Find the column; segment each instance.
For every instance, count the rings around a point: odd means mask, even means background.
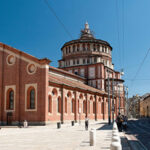
[[[98,97],[99,96],[95,95],[95,119],[97,122],[98,110]]]
[[[61,123],[63,124],[64,123],[64,119],[65,107],[65,90],[63,85],[62,84],[61,91]]]
[[[77,122],[77,121],[78,117],[77,119],[78,113],[78,101],[77,96],[78,98],[77,93],[78,95],[77,91],[74,91],[75,104],[75,115],[74,113],[75,117],[75,122]]]

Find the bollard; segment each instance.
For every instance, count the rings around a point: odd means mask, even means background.
[[[122,150],[122,147],[120,143],[118,142],[112,142],[110,147],[111,149],[112,150]]]
[[[112,136],[120,136],[118,131],[114,130],[112,132]]]
[[[96,143],[96,130],[91,130],[90,133],[90,146],[94,146]]]
[[[118,133],[118,136],[119,134],[118,130],[112,130],[112,135],[114,133]]]
[[[61,123],[59,122],[57,122],[57,129],[61,128]]]
[[[28,122],[25,120],[23,124],[24,128],[27,128],[28,126]]]
[[[74,121],[71,121],[71,125],[74,126]]]
[[[118,136],[119,138],[119,133],[118,132],[114,132],[113,131],[112,136]]]
[[[94,131],[94,132],[96,138],[96,129],[94,128],[92,128],[90,129]]]
[[[117,124],[115,122],[113,125],[113,130],[118,130]]]
[[[112,136],[112,142],[117,142],[121,143],[120,138],[119,136]]]

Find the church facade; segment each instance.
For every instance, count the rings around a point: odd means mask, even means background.
[[[123,81],[120,76],[120,73],[114,70],[113,67],[111,56],[112,47],[105,41],[95,39],[91,33],[88,25],[86,22],[84,31],[82,31],[80,39],[65,43],[61,50],[63,55],[61,60],[59,60],[59,68],[56,68],[49,65],[50,61],[48,58],[40,59],[2,43],[0,43],[0,125],[15,125],[22,124],[25,119],[31,124],[45,125],[47,124],[59,122],[65,123],[66,122],[83,120],[87,117],[92,120],[107,119],[108,117],[108,97],[110,97],[110,111],[114,111],[115,117],[119,111],[124,112],[124,98]],[[110,117],[112,117],[112,113],[110,113]],[[119,86],[119,92],[117,91]]]

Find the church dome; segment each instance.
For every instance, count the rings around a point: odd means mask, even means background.
[[[103,44],[109,46],[112,50],[112,48],[108,42],[100,39],[96,39],[94,36],[92,31],[90,30],[88,22],[85,23],[85,27],[82,31],[81,29],[80,38],[79,39],[73,40],[70,41],[65,43],[62,47],[61,49],[63,49],[63,47],[68,46],[72,44],[81,43],[92,43]]]
[[[62,68],[70,67],[75,66],[83,65],[87,65],[99,63],[103,63],[106,66],[113,68],[111,54],[112,48],[108,42],[98,39],[95,38],[92,31],[90,30],[89,25],[86,21],[83,31],[82,29],[81,31],[80,38],[78,39],[67,42],[63,45],[61,49],[62,51],[62,58],[63,59],[59,60],[59,67]]]

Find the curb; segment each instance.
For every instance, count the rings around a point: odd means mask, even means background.
[[[139,141],[136,137],[132,135],[128,135],[124,133],[124,135],[127,139],[127,141],[131,149],[132,150],[149,150],[140,142],[142,141]]]

